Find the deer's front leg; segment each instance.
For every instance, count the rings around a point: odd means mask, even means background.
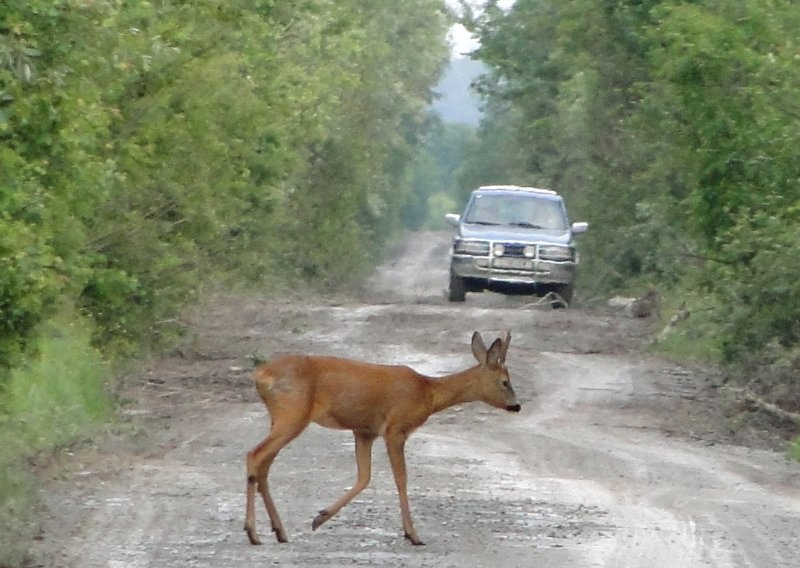
[[[391,435],[387,434],[386,439],[387,450],[394,475],[398,491],[403,525],[405,536],[413,545],[424,545],[417,534],[412,521],[407,493],[407,476],[404,452],[405,443],[406,439],[404,435]]]
[[[357,480],[354,486],[348,491],[336,502],[327,508],[322,510],[312,523],[312,529],[315,530],[325,522],[331,518],[343,507],[362,491],[368,485],[371,475],[371,456],[372,448],[375,437],[370,435],[355,433],[355,444],[357,467]]]

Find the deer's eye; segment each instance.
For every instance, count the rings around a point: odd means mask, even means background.
[[[509,380],[507,379],[502,382],[502,386],[507,389],[509,389],[511,388],[511,384]]]

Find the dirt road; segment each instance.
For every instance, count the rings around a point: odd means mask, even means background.
[[[414,235],[354,299],[315,302],[256,298],[220,298],[191,317],[194,335],[174,357],[153,361],[145,372],[128,378],[124,390],[131,433],[110,446],[78,452],[46,496],[50,513],[33,554],[35,565],[91,568],[307,566],[552,567],[797,567],[800,553],[800,467],[775,452],[729,444],[709,401],[715,381],[690,369],[636,354],[649,331],[647,321],[579,310],[539,310],[526,305],[531,299],[471,294],[464,305],[449,305],[444,299],[447,235]],[[396,493],[384,447],[376,445],[372,485],[334,519],[313,533],[310,524],[319,509],[333,501],[356,480],[352,435],[313,426],[279,455],[271,474],[273,492],[291,541],[280,545],[272,539],[263,508],[258,509],[258,527],[265,545],[250,546],[244,533],[245,452],[267,434],[268,418],[252,387],[250,356],[298,351],[409,365],[426,374],[440,375],[472,365],[468,339],[476,328],[489,338],[508,328],[514,333],[507,361],[523,411],[515,415],[476,404],[434,415],[408,442],[409,495],[417,529],[427,546],[414,548],[403,539]]]

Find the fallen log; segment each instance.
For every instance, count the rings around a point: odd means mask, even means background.
[[[686,307],[684,302],[672,316],[667,324],[656,337],[656,341],[660,342],[663,341],[671,334],[675,331],[679,323],[689,317],[691,313]]]
[[[758,409],[768,413],[783,420],[790,421],[800,426],[800,413],[791,412],[781,408],[776,405],[766,401],[752,393],[747,392],[743,394],[743,399]]]

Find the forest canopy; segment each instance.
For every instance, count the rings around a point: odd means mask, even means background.
[[[478,132],[476,149],[467,154],[460,187],[466,189],[502,172],[506,179],[556,188],[566,195],[574,216],[590,222],[592,231],[583,238],[583,278],[579,285],[585,299],[655,287],[677,307],[684,306],[692,313],[683,338],[694,354],[736,366],[748,384],[796,410],[800,408],[800,264],[796,261],[800,244],[800,16],[796,3],[788,0],[683,1],[665,0],[517,0],[508,11],[491,1],[485,11],[468,15],[466,22],[482,41],[475,56],[491,69],[478,86],[483,95],[487,114]]]
[[[242,283],[272,288],[303,283],[326,290],[358,279],[378,260],[387,242],[403,228],[430,227],[478,184],[503,182],[554,187],[566,196],[573,216],[592,223],[582,243],[583,270],[577,293],[586,302],[621,291],[660,289],[672,309],[682,306],[697,314],[682,334],[687,346],[702,356],[733,365],[756,388],[799,408],[800,328],[800,163],[800,14],[789,0],[636,0],[518,0],[508,9],[491,0],[480,13],[463,3],[463,21],[481,40],[474,57],[489,71],[476,84],[485,111],[480,126],[442,125],[430,113],[434,90],[449,57],[445,34],[454,17],[444,2],[431,0],[165,1],[7,0],[0,14],[0,382],[0,409],[12,414],[15,370],[29,368],[67,335],[102,360],[139,354],[181,332],[177,314],[212,282]]]
[[[360,276],[400,225],[400,209],[411,186],[409,167],[417,139],[424,130],[433,87],[449,55],[445,38],[449,15],[439,0],[413,0],[399,4],[388,0],[229,1],[225,0],[101,2],[73,0],[10,0],[4,3],[0,28],[0,370],[22,362],[41,324],[59,310],[73,311],[93,321],[96,344],[125,352],[169,330],[164,324],[207,282],[217,276],[254,282],[303,279],[323,286]]]
[[[656,288],[665,300],[662,317],[679,308],[693,315],[671,341],[686,354],[729,365],[746,388],[789,411],[800,412],[800,69],[800,11],[792,0],[518,0],[509,8],[493,0],[476,13],[463,1],[463,23],[481,39],[475,57],[488,71],[476,84],[484,108],[480,127],[441,124],[430,112],[435,87],[450,57],[445,34],[454,17],[443,0],[4,0],[0,12],[0,446],[0,535],[27,534],[18,504],[27,475],[21,457],[72,443],[86,425],[107,420],[110,365],[164,346],[181,333],[180,311],[213,285],[247,285],[274,292],[305,285],[324,291],[359,280],[380,258],[385,246],[401,229],[431,228],[481,183],[513,183],[551,187],[565,195],[573,217],[592,224],[580,242],[582,263],[576,296],[588,306],[610,294]]]
[[[113,419],[115,379],[125,364],[171,345],[184,333],[181,314],[210,288],[251,287],[275,294],[303,286],[325,291],[354,282],[376,263],[386,242],[402,228],[401,209],[412,193],[415,150],[428,127],[433,88],[450,54],[445,37],[451,17],[441,0],[133,0],[124,2],[80,0],[4,0],[0,9],[0,446],[0,530],[4,544],[0,566],[26,564],[23,547],[33,533],[36,490],[30,487],[29,459],[89,438]]]

